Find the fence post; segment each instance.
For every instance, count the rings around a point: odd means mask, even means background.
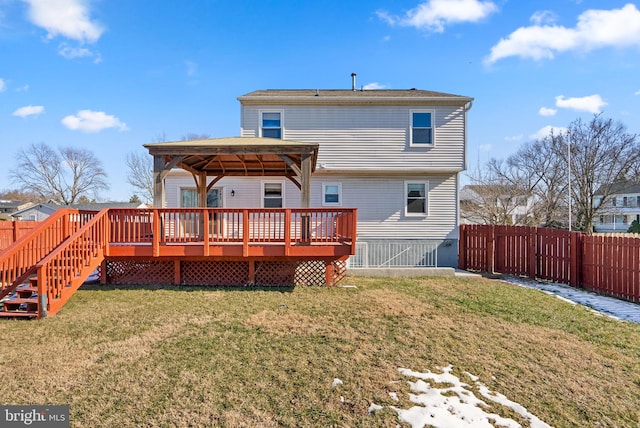
[[[537,276],[537,240],[538,228],[534,227],[530,227],[528,235],[527,264],[527,276],[532,279],[535,279]]]
[[[487,272],[494,273],[495,269],[495,258],[496,254],[495,235],[495,231],[496,225],[490,225],[488,234],[487,239],[487,250],[488,254],[487,260],[488,264],[487,268]]]
[[[466,250],[467,252],[466,237],[467,232],[466,225],[459,225],[459,251],[458,264],[460,269],[466,270],[467,266],[467,257]]]
[[[582,256],[581,258],[582,250],[582,234],[578,232],[571,232],[570,241],[570,284],[572,287],[581,288]]]

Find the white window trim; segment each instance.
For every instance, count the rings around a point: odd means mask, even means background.
[[[342,206],[342,183],[340,182],[323,182],[321,183],[322,189],[322,197],[321,204],[322,206],[326,206],[333,207]],[[331,203],[325,202],[326,188],[326,186],[337,186],[338,188],[338,202],[336,203]]]
[[[405,180],[404,183],[403,203],[404,205],[404,213],[406,217],[427,217],[429,214],[429,192],[430,194],[429,181],[427,180]],[[423,184],[425,187],[425,213],[412,213],[408,212],[408,205],[407,201],[408,197],[408,184]]]
[[[408,131],[409,138],[409,147],[417,147],[430,148],[436,146],[436,137],[435,114],[435,109],[409,109],[409,133]],[[431,136],[432,144],[427,144],[422,143],[414,144],[413,141],[413,113],[431,113]]]
[[[281,139],[283,140],[285,139],[284,116],[284,110],[278,109],[260,109],[259,112],[258,135],[259,137],[263,137],[262,132],[263,126],[263,113],[280,113],[280,119]]]
[[[282,196],[282,206],[283,210],[286,207],[285,198],[286,191],[285,182],[284,180],[263,180],[259,183],[261,183],[260,198],[261,204],[261,208],[266,208],[264,207],[265,193],[265,184],[277,183],[281,184],[282,193],[281,198]]]

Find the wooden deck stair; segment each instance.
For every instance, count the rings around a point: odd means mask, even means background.
[[[70,212],[53,217],[41,226],[33,230],[0,254],[0,269],[4,270],[0,292],[0,318],[40,318],[48,313],[56,313],[91,272],[86,268],[96,266],[102,259],[102,253],[94,251],[83,251],[84,232],[91,229],[95,213],[91,213],[83,218],[77,217],[80,213],[66,210]],[[54,307],[52,312],[51,298],[64,299],[62,303]],[[85,260],[95,254],[99,260]],[[53,294],[51,289],[57,282],[58,286]],[[40,278],[44,279],[43,286],[39,286]],[[41,248],[40,252],[33,251],[34,247]],[[70,217],[75,224],[70,223]]]

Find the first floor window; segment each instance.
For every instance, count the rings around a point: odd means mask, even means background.
[[[322,183],[322,206],[341,206],[342,202],[341,197],[341,183]]]
[[[407,215],[427,215],[427,196],[428,182],[405,182],[406,212]]]
[[[263,182],[263,208],[283,208],[283,182]]]

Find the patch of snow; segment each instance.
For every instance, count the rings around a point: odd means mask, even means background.
[[[397,393],[393,392],[389,392],[389,396],[395,401],[399,401],[399,397],[398,397]]]
[[[573,303],[582,305],[608,317],[618,320],[640,323],[640,305],[614,298],[600,295],[581,289],[571,287],[567,285],[556,283],[539,281],[526,278],[507,276],[503,276],[502,280],[508,283],[530,288],[537,289]]]
[[[376,411],[381,410],[385,407],[371,403],[368,409],[368,413],[371,414],[375,412]]]
[[[332,383],[332,388],[336,388],[338,386],[344,384],[342,383],[344,382],[337,378],[335,378]]]
[[[394,406],[388,406],[396,412],[400,421],[407,423],[414,428],[421,428],[427,426],[438,428],[459,427],[491,427],[520,428],[520,424],[516,421],[493,412],[493,407],[475,395],[470,386],[451,373],[453,367],[450,365],[440,369],[442,373],[435,373],[428,371],[424,373],[404,368],[397,369],[405,376],[415,378],[416,382],[408,381],[410,388],[409,400],[417,405],[405,410]],[[487,387],[479,382],[477,376],[464,372],[475,384],[483,397],[495,403],[512,410],[530,422],[531,428],[549,428],[551,427],[532,414],[523,406],[508,399],[504,395],[490,391]],[[384,407],[372,403],[369,408],[369,414]],[[425,381],[430,381],[435,384],[444,384],[440,388]]]

